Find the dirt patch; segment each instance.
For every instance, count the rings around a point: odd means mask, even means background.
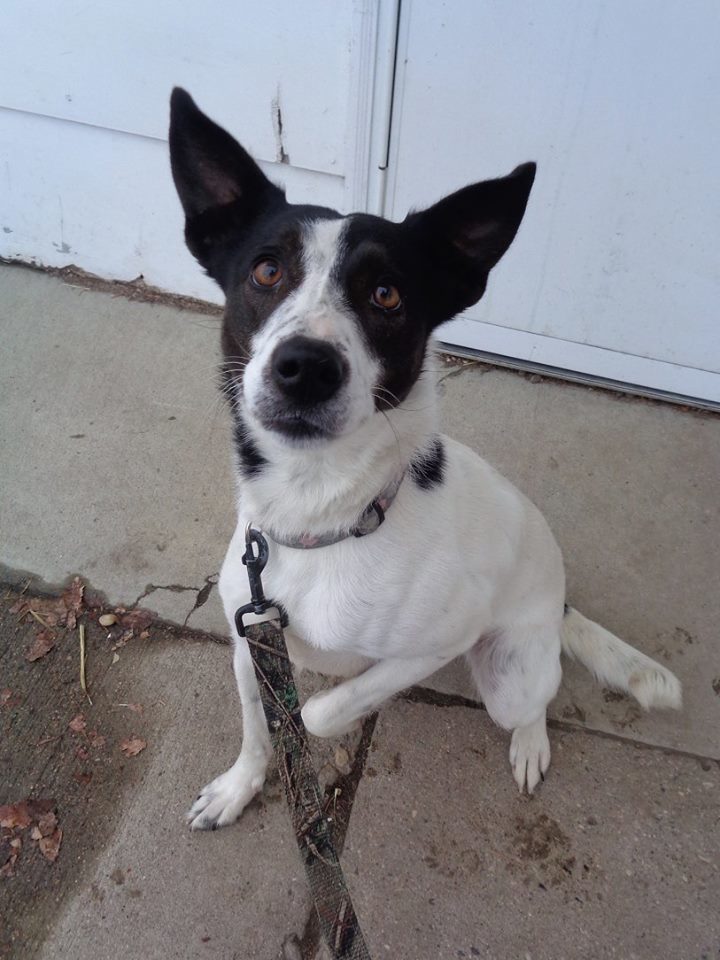
[[[36,956],[55,915],[61,911],[80,877],[100,852],[113,830],[122,792],[133,789],[143,775],[154,745],[159,742],[158,710],[153,703],[137,704],[131,697],[136,672],[158,644],[179,642],[177,632],[151,620],[145,612],[121,612],[111,630],[97,623],[103,609],[70,604],[69,614],[61,597],[41,596],[2,586],[0,606],[0,762],[0,806],[3,812],[0,840],[2,916],[0,923],[0,957],[26,958]],[[86,694],[80,684],[80,627],[84,635]],[[51,630],[53,645],[45,643],[39,657],[38,634]],[[123,750],[123,744],[140,740],[148,745],[141,750]]]
[[[201,314],[222,319],[223,308],[207,301],[168,292],[147,284],[142,275],[130,281],[108,280],[89,273],[74,265],[61,268],[45,267],[39,264],[0,258],[0,263],[39,271],[57,277],[72,286],[123,297],[128,300],[169,305]]]

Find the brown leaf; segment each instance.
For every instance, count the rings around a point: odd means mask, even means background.
[[[124,646],[129,640],[133,638],[134,634],[133,629],[127,629],[122,633],[112,646],[110,649],[114,651]]]
[[[125,611],[118,607],[117,612],[122,627],[142,631],[149,627],[157,615],[153,612],[145,608],[141,608]]]
[[[56,640],[56,636],[49,630],[42,630],[37,633],[33,642],[25,653],[25,659],[31,663],[43,657],[55,646]]]
[[[85,585],[79,577],[75,577],[71,583],[64,591],[61,598],[66,609],[65,622],[70,629],[74,629],[77,621],[77,617],[82,610]]]
[[[81,746],[76,749],[75,753],[75,757],[80,760],[85,761],[89,759],[89,752],[86,748]]]
[[[57,825],[57,818],[54,813],[55,812],[50,811],[39,818],[37,826],[41,836],[45,837],[53,833]]]
[[[135,756],[145,749],[147,745],[146,741],[139,737],[133,736],[122,741],[120,745],[121,750],[125,756],[130,757]]]
[[[58,856],[63,834],[62,829],[58,827],[50,836],[44,836],[39,840],[38,845],[43,856],[50,862],[55,862]]]
[[[19,620],[31,613],[35,614],[43,621],[44,625],[51,627],[59,624],[61,620],[64,621],[66,610],[61,598],[57,597],[32,597],[27,599],[19,611]]]
[[[31,828],[30,835],[31,839],[36,840],[36,841],[41,839],[43,835],[38,826],[36,825]]]
[[[37,820],[45,814],[55,809],[56,805],[55,800],[51,799],[28,799],[23,801],[30,816],[33,820]]]
[[[106,738],[104,735],[100,735],[97,730],[91,730],[88,734],[89,743],[92,748],[99,749],[103,748],[106,742]]]
[[[36,821],[49,812],[56,806],[54,800],[34,800],[29,798],[14,804],[0,806],[0,827],[13,829],[17,828],[23,829],[31,825],[32,821]]]
[[[14,694],[12,690],[8,688],[0,689],[0,707],[6,707],[11,708],[19,705],[22,701],[20,696]]]
[[[10,828],[24,828],[30,826],[32,819],[28,810],[26,801],[23,801],[16,804],[0,806],[0,826]]]
[[[86,772],[77,770],[73,772],[73,777],[77,783],[84,786],[88,785],[91,781],[93,776],[92,772]]]
[[[86,727],[86,722],[84,714],[80,713],[71,720],[68,725],[69,729],[76,733],[80,733],[84,731]]]

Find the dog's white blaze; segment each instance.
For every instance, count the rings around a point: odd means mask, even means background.
[[[297,289],[285,299],[254,338],[251,347],[251,358],[244,373],[244,399],[251,417],[261,402],[267,386],[266,370],[272,354],[279,342],[299,334],[331,342],[342,352],[349,364],[350,376],[337,403],[343,403],[344,433],[353,431],[374,412],[373,390],[379,376],[379,364],[369,353],[355,319],[345,306],[333,276],[333,269],[343,251],[343,237],[347,223],[346,219],[309,221],[303,231],[303,257],[304,277]],[[253,421],[253,426],[262,432],[261,425]]]

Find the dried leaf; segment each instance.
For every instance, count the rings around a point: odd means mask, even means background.
[[[93,774],[90,772],[86,772],[77,770],[73,772],[73,777],[77,783],[86,786],[91,782]]]
[[[8,828],[24,828],[30,826],[32,819],[28,810],[26,801],[15,804],[0,806],[0,826]]]
[[[157,615],[153,612],[147,609],[141,608],[125,611],[118,607],[119,620],[123,628],[135,629],[139,631],[144,631],[150,625]]]
[[[71,720],[68,725],[69,729],[76,733],[80,733],[84,731],[86,727],[86,722],[84,714],[80,713]]]
[[[334,758],[335,766],[340,773],[345,775],[349,774],[351,769],[350,762],[350,757],[348,751],[342,746],[338,746],[335,750]]]
[[[126,629],[115,642],[111,648],[114,651],[124,646],[134,635],[134,634],[132,629]]]
[[[55,646],[56,640],[56,636],[49,630],[42,630],[37,633],[33,642],[25,653],[25,659],[31,663],[43,657]]]
[[[28,799],[23,801],[30,816],[33,820],[37,820],[45,814],[55,809],[56,805],[55,800],[51,799]]]
[[[45,837],[53,833],[57,825],[57,818],[54,813],[55,812],[50,811],[39,818],[37,826],[41,836]]]
[[[56,626],[60,621],[64,619],[67,611],[61,598],[37,597],[23,598],[22,603],[16,604],[19,621],[31,614],[43,624],[43,626],[50,627]]]
[[[95,749],[100,749],[104,747],[106,742],[106,738],[104,735],[100,735],[97,730],[91,730],[88,734],[88,740],[91,747]]]
[[[22,701],[20,696],[13,694],[12,690],[8,688],[0,689],[0,707],[6,707],[11,708],[19,705]]]
[[[32,827],[30,834],[31,839],[36,840],[36,841],[41,839],[43,835],[38,826],[37,825]]]
[[[85,585],[79,577],[75,577],[69,586],[63,593],[61,598],[66,609],[65,622],[70,629],[74,629],[77,622],[77,617],[82,610]]]
[[[54,809],[55,805],[54,800],[34,800],[29,798],[14,804],[0,806],[0,827],[12,829],[24,829]]]
[[[76,749],[75,753],[75,757],[80,760],[85,761],[89,759],[89,752],[86,748],[81,746]]]
[[[58,856],[63,834],[62,829],[58,827],[50,836],[43,837],[39,840],[38,845],[43,856],[50,862],[55,862]]]
[[[101,615],[98,619],[99,624],[104,627],[108,627],[112,626],[118,622],[118,619],[116,615],[112,613]]]
[[[146,741],[139,737],[136,736],[127,738],[120,743],[120,748],[124,755],[128,757],[132,757],[135,756],[145,749],[147,745]]]

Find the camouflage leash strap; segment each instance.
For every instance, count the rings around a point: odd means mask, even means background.
[[[248,641],[267,723],[281,780],[284,787],[298,846],[303,860],[314,905],[323,935],[334,960],[371,960],[355,913],[332,838],[332,820],[323,812],[323,801],[313,764],[282,628],[287,625],[287,615],[264,595],[260,575],[268,560],[268,544],[262,535],[249,525],[246,529],[246,551],[243,560],[247,568],[252,601],[235,612],[237,632]],[[274,608],[280,615],[260,622],[245,625],[242,618],[248,614],[262,615]]]

